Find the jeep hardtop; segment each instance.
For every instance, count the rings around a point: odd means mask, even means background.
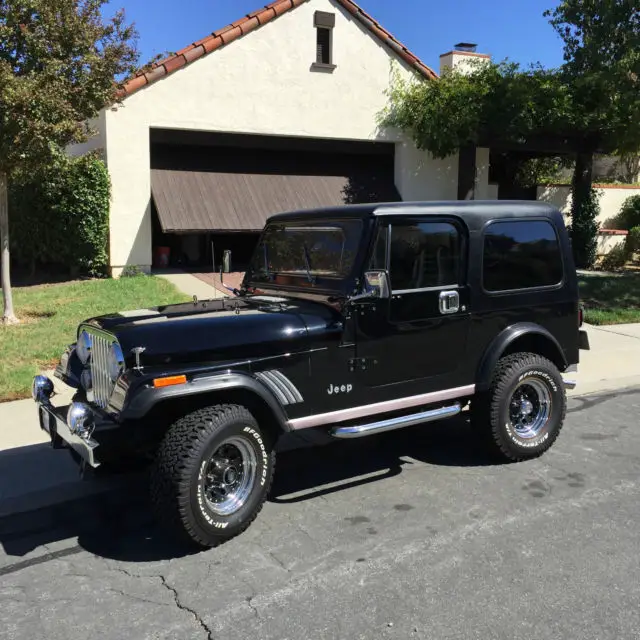
[[[69,449],[82,467],[116,467],[122,460],[137,457],[151,461],[151,500],[161,521],[182,537],[204,547],[213,546],[245,530],[257,516],[269,492],[275,468],[275,444],[282,433],[319,427],[335,438],[357,438],[452,417],[469,407],[472,428],[494,456],[510,462],[541,456],[557,440],[566,414],[566,390],[576,383],[563,376],[577,370],[580,348],[587,348],[570,240],[560,211],[540,202],[469,201],[357,205],[275,215],[267,221],[240,288],[227,298],[115,313],[86,320],[78,328],[76,342],[66,349],[54,375],[76,391],[70,406],[53,406],[53,381],[41,375],[33,380],[33,396],[38,405],[41,427],[49,433],[54,447]]]

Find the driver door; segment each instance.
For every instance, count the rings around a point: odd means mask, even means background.
[[[465,352],[470,315],[468,286],[466,280],[468,245],[468,233],[465,225],[458,218],[429,216],[419,217],[390,216],[380,220],[377,238],[371,262],[371,269],[387,269],[390,277],[391,293],[389,299],[376,299],[359,306],[357,317],[357,354],[364,364],[363,376],[367,386],[378,388],[389,397],[401,397],[457,386],[456,376]]]

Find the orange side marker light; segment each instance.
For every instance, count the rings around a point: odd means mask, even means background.
[[[177,376],[172,376],[154,379],[153,383],[155,388],[161,388],[176,385],[185,384],[187,381],[187,377],[184,375],[179,375]]]

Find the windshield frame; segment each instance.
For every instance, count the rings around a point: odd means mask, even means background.
[[[261,234],[244,277],[242,286],[243,290],[258,289],[301,291],[312,293],[327,292],[332,293],[341,292],[347,294],[353,290],[359,277],[363,258],[367,251],[370,227],[366,216],[342,216],[329,213],[325,215],[319,214],[312,216],[294,216],[269,220]],[[254,265],[263,264],[265,259],[264,238],[275,225],[307,228],[308,227],[342,227],[346,225],[357,225],[359,238],[358,244],[350,270],[344,276],[324,276],[318,272],[311,270],[312,279],[307,272],[302,257],[300,273],[270,271],[269,277],[253,269]]]

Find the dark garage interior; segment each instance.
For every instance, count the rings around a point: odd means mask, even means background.
[[[151,173],[154,263],[190,269],[213,269],[212,242],[215,249],[215,270],[244,271],[266,220],[271,215],[292,210],[348,204],[397,201],[401,199],[394,183],[394,144],[379,143],[162,130],[153,129],[151,135]],[[161,254],[165,257],[165,263],[159,263]],[[231,252],[224,261],[224,252]]]

